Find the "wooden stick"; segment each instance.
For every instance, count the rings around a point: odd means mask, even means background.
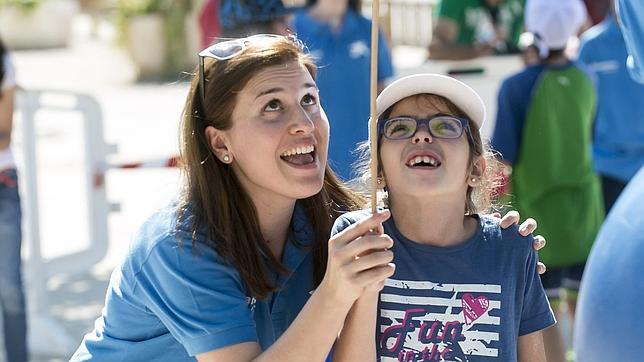
[[[377,125],[376,102],[378,82],[378,47],[379,25],[379,0],[372,0],[372,16],[371,39],[371,53],[370,76],[370,112],[369,129],[370,149],[371,163],[370,167],[371,179],[371,187],[370,191],[371,201],[371,212],[375,215],[377,208],[377,180],[378,174]]]

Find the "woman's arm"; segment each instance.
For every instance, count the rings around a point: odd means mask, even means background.
[[[523,336],[519,336],[518,343],[518,361],[523,362],[546,362],[545,348],[543,342],[542,331],[537,331]]]
[[[197,355],[199,362],[212,361],[323,361],[327,356],[343,325],[351,307],[364,291],[366,286],[381,285],[393,272],[393,267],[389,264],[394,256],[386,249],[390,248],[393,242],[389,236],[368,234],[370,230],[380,229],[382,224],[389,216],[389,211],[376,214],[349,227],[329,240],[329,255],[325,277],[291,325],[273,345],[263,352],[257,343],[243,343]],[[376,331],[374,326],[370,331]]]

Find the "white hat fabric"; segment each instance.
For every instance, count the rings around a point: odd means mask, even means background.
[[[410,96],[429,93],[445,97],[453,103],[470,117],[480,129],[485,121],[486,113],[484,102],[478,94],[470,87],[464,83],[451,77],[437,74],[425,73],[406,76],[394,81],[385,88],[376,99],[376,111],[379,116],[398,101]]]
[[[570,37],[577,33],[588,17],[585,6],[581,0],[528,0],[525,9],[525,27],[527,31],[534,34],[536,45],[542,58],[547,56],[550,49],[564,49]]]

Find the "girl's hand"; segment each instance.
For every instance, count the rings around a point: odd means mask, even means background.
[[[492,216],[502,219],[500,223],[501,228],[506,228],[512,225],[518,224],[520,217],[519,212],[512,210],[508,212],[501,218],[500,213],[493,213]],[[528,236],[536,230],[537,226],[537,222],[531,218],[527,218],[519,227],[519,234],[523,236]],[[544,237],[540,235],[534,236],[533,246],[534,250],[538,251],[546,245],[546,241]],[[537,262],[537,270],[538,274],[543,274],[546,270],[546,266],[541,262]]]
[[[329,240],[327,270],[320,287],[328,288],[327,291],[340,303],[345,303],[350,306],[363,292],[365,288],[374,285],[384,284],[384,280],[393,274],[394,268],[392,263],[393,254],[389,249],[393,244],[393,240],[387,235],[383,233],[382,223],[390,217],[390,212],[386,210],[352,225],[334,236]]]

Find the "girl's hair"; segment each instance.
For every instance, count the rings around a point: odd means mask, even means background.
[[[347,8],[352,10],[357,13],[360,14],[362,10],[362,0],[347,0],[348,2]],[[306,0],[306,7],[310,7],[316,4],[318,0]]]
[[[447,108],[452,115],[468,119],[468,130],[466,136],[470,147],[468,173],[474,168],[476,160],[480,157],[484,157],[486,164],[476,188],[468,186],[464,208],[464,214],[486,213],[496,208],[496,191],[500,185],[501,180],[499,176],[501,165],[495,156],[490,150],[488,145],[482,138],[476,123],[463,111],[447,98],[434,94],[418,94],[409,97],[416,97],[418,101],[436,107],[441,106]],[[358,175],[357,183],[361,185],[370,185],[370,169],[371,158],[368,141],[359,146],[360,157],[356,164]],[[398,101],[382,113],[378,119],[379,122],[389,117],[395,105],[401,101]],[[382,173],[381,157],[379,152],[378,157],[378,174]],[[389,206],[387,197],[383,197],[384,206]],[[381,138],[377,142],[381,144]]]
[[[316,69],[310,57],[302,51],[301,43],[292,37],[285,37],[270,42],[269,46],[249,42],[243,52],[227,60],[205,59],[205,101],[202,105],[198,76],[193,77],[182,117],[180,144],[182,167],[185,182],[178,207],[178,229],[187,226],[192,235],[192,244],[201,243],[216,250],[220,256],[238,270],[250,295],[257,298],[264,298],[276,288],[263,260],[262,254],[266,255],[274,267],[284,274],[287,270],[267,247],[261,232],[256,210],[248,194],[229,165],[222,163],[214,156],[205,135],[205,128],[210,125],[223,131],[232,128],[231,116],[237,101],[237,93],[243,89],[251,78],[267,67],[297,62],[305,66],[314,78]],[[317,286],[324,276],[327,258],[327,245],[332,223],[341,213],[359,208],[365,201],[344,186],[327,165],[324,177],[324,184],[320,192],[298,202],[302,205],[314,233],[314,244],[311,250],[314,264],[314,281]],[[208,238],[197,238],[198,234],[204,232]]]

